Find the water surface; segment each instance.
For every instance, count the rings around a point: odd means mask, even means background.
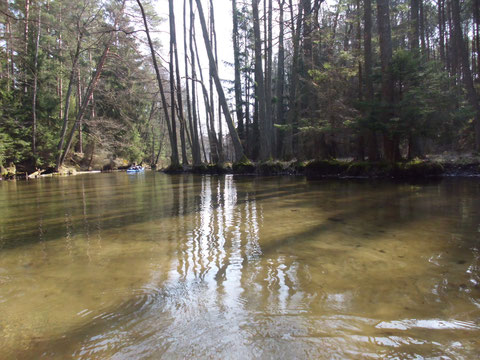
[[[170,176],[152,172],[132,175],[118,173],[0,183],[0,359],[159,359],[207,358],[220,359],[346,359],[471,359],[480,357],[480,179],[449,179],[433,183],[415,184],[368,181],[313,181],[292,177],[259,178],[180,175]]]

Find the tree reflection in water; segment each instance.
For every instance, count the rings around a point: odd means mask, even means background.
[[[446,180],[440,183],[417,184],[349,181],[308,181],[302,178],[265,178],[146,174],[136,177],[114,174],[1,185],[0,251],[0,320],[0,344],[8,356],[22,358],[42,357],[109,358],[256,358],[285,358],[470,357],[478,351],[480,304],[478,230],[480,187],[472,180]]]

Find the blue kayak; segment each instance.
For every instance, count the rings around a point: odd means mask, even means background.
[[[135,167],[134,167],[127,169],[127,173],[137,173],[144,172],[145,169],[143,167],[137,166]]]

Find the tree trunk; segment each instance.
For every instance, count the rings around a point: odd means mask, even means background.
[[[249,31],[244,31],[244,47],[245,61],[246,73],[244,77],[245,99],[245,114],[246,144],[247,153],[249,157],[256,158],[258,155],[258,142],[259,137],[258,124],[256,120],[256,116],[254,116],[251,123],[251,103],[250,105],[251,97],[251,91],[252,87],[251,82],[251,62],[250,49],[251,51]]]
[[[260,135],[260,156],[261,160],[268,160],[271,156],[271,144],[268,132],[269,130],[266,118],[266,107],[265,88],[264,75],[262,63],[262,51],[259,14],[258,7],[259,0],[252,0],[254,36],[255,40],[255,68],[256,90],[255,95],[258,101],[258,116]]]
[[[62,43],[62,32],[60,31],[58,35],[58,47],[60,63],[60,71],[58,75],[57,73],[58,92],[57,94],[59,98],[59,118],[63,120],[63,78],[62,73],[63,75],[63,71],[62,50],[63,52]],[[61,24],[62,20],[62,7],[60,7],[59,21]]]
[[[315,95],[316,90],[313,86],[313,79],[311,75],[311,70],[313,70],[313,52],[312,29],[313,22],[312,19],[312,13],[311,0],[303,0],[303,6],[302,33],[302,40],[300,44],[303,45],[300,57],[301,61],[300,71],[299,102],[299,119],[305,118],[309,121],[313,121],[316,117],[315,112]],[[308,155],[306,145],[308,141],[323,143],[324,134],[319,134],[313,133],[309,134],[305,134],[298,132],[297,138],[301,146],[297,147],[296,152],[298,158],[302,159],[306,157],[317,157],[319,152],[316,146],[311,146],[317,150]],[[332,45],[335,39],[336,24],[333,31]],[[338,5],[336,18],[338,21],[338,16],[340,5]],[[346,17],[349,17],[347,12]]]
[[[111,41],[108,42],[96,67],[96,71],[89,84],[85,95],[83,98],[81,106],[77,115],[74,125],[71,130],[66,144],[65,149],[61,155],[60,161],[57,165],[57,169],[62,166],[69,151],[73,140],[74,135],[79,125],[83,119],[87,108],[90,102],[91,97],[95,89],[99,79],[108,54],[111,46]]]
[[[14,67],[13,51],[12,32],[9,7],[9,0],[4,0],[5,14],[5,40],[6,44],[5,53],[6,60],[7,82],[7,92],[14,88],[15,84]]]
[[[285,84],[284,86],[285,70],[285,59],[284,36],[284,10],[285,0],[278,0],[278,5],[280,10],[279,27],[279,36],[278,55],[277,70],[276,93],[276,117],[275,121],[277,124],[284,125],[284,92]],[[283,133],[277,132],[277,143],[276,151],[277,157],[281,156],[282,152],[283,142],[284,138]]]
[[[149,46],[156,75],[157,81],[161,95],[162,105],[164,112],[165,120],[167,124],[171,147],[171,166],[178,166],[179,162],[177,142],[176,132],[173,131],[174,119],[172,119],[172,123],[170,123],[170,116],[168,110],[168,106],[164,90],[160,72],[158,66],[155,53],[148,26],[148,24],[143,6],[140,0],[137,0],[137,4],[139,5],[141,12],[148,41]]]
[[[212,128],[213,120],[214,116],[213,112],[212,103],[210,100],[208,91],[205,84],[203,74],[202,68],[199,56],[198,46],[197,45],[195,33],[194,32],[193,39],[195,47],[195,53],[200,75],[200,81],[196,81],[200,83],[202,90],[206,112],[206,124],[207,136],[209,143],[210,149],[210,161],[214,163],[218,162],[219,158],[218,155],[218,151],[217,138],[215,132]]]
[[[360,0],[356,0],[356,13],[355,11],[356,19],[356,55],[358,58],[358,99],[360,102],[363,101],[363,71],[361,57],[362,59],[361,38],[362,40],[361,19],[361,11]],[[365,139],[366,133],[365,129],[359,129],[356,140],[356,154],[355,159],[361,161],[365,161]]]
[[[290,78],[291,76],[290,83],[289,110],[287,116],[287,130],[285,138],[284,153],[283,157],[286,159],[290,159],[294,156],[293,149],[293,135],[298,122],[299,110],[298,97],[297,90],[298,92],[299,72],[299,61],[300,35],[303,10],[303,0],[299,0],[298,5],[298,11],[296,25],[292,30],[293,32],[293,57]],[[290,0],[290,4],[291,21],[293,26],[294,20],[294,14],[292,0]]]
[[[440,60],[445,66],[445,9],[444,11],[445,4],[445,0],[439,0],[438,3],[438,18],[439,40],[439,44]]]
[[[393,95],[393,81],[390,68],[392,57],[392,43],[390,23],[390,13],[389,0],[377,0],[378,31],[380,38],[380,55],[382,75],[382,115],[381,113],[382,122],[388,127],[392,115]],[[393,162],[397,160],[396,157],[398,144],[393,134],[395,131],[390,128],[390,133],[384,133],[383,139],[384,145],[384,151],[386,159]]]
[[[475,48],[477,75],[480,74],[480,1],[478,0],[474,0],[473,3],[473,14],[475,26]]]
[[[411,0],[411,18],[410,22],[411,26],[410,31],[410,46],[411,50],[417,50],[418,52],[419,46],[419,1],[422,1],[420,0]]]
[[[419,2],[419,27],[421,46],[421,50],[423,55],[426,55],[427,51],[426,45],[426,41],[425,36],[426,38],[425,26],[425,22],[424,5],[423,0],[418,0]]]
[[[25,6],[24,10],[25,10],[24,39],[24,70],[23,68],[24,74],[23,73],[24,79],[24,93],[27,93],[28,88],[27,84],[28,80],[28,75],[27,70],[28,66],[27,62],[28,56],[29,31],[30,4],[30,0],[25,0]]]
[[[253,157],[252,154],[255,152],[251,150],[256,146],[256,142],[252,141],[252,137],[251,135],[252,131],[250,121],[250,90],[251,86],[250,75],[249,76],[250,71],[248,70],[244,77],[245,99],[244,101],[245,105],[245,140],[246,138],[245,146],[248,156]],[[244,47],[245,59],[245,63],[248,64],[250,59],[249,53],[248,38],[247,32],[246,31],[244,39],[245,43]],[[258,134],[254,130],[254,137]]]
[[[222,106],[223,111],[229,130],[230,135],[234,146],[235,152],[235,160],[240,161],[244,160],[244,151],[237,133],[231,116],[223,89],[220,80],[217,69],[215,65],[215,61],[212,49],[210,45],[206,23],[201,2],[201,0],[196,0],[198,10],[206,49],[212,69],[212,75],[214,79],[220,103]]]
[[[76,73],[77,73],[77,66],[80,54],[81,46],[81,42],[84,35],[83,30],[79,35],[77,41],[77,45],[74,57],[72,63],[72,68],[70,73],[69,82],[66,95],[63,116],[63,123],[60,135],[59,143],[57,147],[58,155],[57,154],[56,170],[58,171],[62,161],[61,160],[63,156],[63,149],[65,137],[68,126],[68,118],[70,106],[70,102]]]
[[[176,88],[178,111],[178,116],[180,124],[180,133],[182,157],[182,165],[188,165],[188,161],[186,149],[186,145],[185,132],[186,132],[182,98],[178,56],[176,36],[175,14],[174,13],[173,0],[169,0],[169,9],[170,31],[170,79],[172,103],[172,125],[175,123],[175,100],[174,102],[175,94],[175,83],[174,79],[176,78]],[[172,126],[172,130],[176,127]],[[173,70],[175,66],[175,73]]]
[[[199,128],[200,142],[205,163],[208,163],[208,159],[206,153],[204,141],[203,132],[200,120],[201,118],[199,112],[197,115],[197,117],[199,120]],[[199,103],[198,96],[198,92],[195,93],[197,94],[196,97],[195,101],[198,105]],[[195,82],[192,86],[196,86]],[[198,111],[199,111],[198,107],[197,106]]]
[[[380,43],[380,49],[382,81],[382,115],[381,113],[382,122],[388,127],[392,114],[392,108],[394,100],[394,92],[393,81],[390,69],[392,56],[392,48],[389,4],[389,0],[377,0],[377,12]],[[384,133],[384,151],[386,159],[393,162],[397,160],[398,150],[398,142],[395,134],[395,130],[391,130],[390,134]]]
[[[414,56],[418,58],[420,54],[419,49],[419,38],[422,33],[422,53],[425,54],[424,44],[423,19],[423,0],[411,0],[411,27],[410,32],[411,36],[410,40],[411,44],[411,49],[414,54]],[[418,134],[410,133],[408,141],[409,141],[408,159],[411,159],[417,157],[423,157],[423,153],[421,143],[420,135]],[[420,15],[420,21],[418,20]]]
[[[240,55],[239,44],[238,21],[238,12],[236,2],[236,0],[232,0],[233,27],[233,31],[232,38],[234,50],[234,60],[235,82],[234,80],[235,93],[236,111],[238,126],[238,134],[240,139],[243,140],[245,139],[244,125],[243,116],[242,93],[241,79],[240,68]]]
[[[448,58],[450,74],[456,78],[458,71],[458,52],[457,37],[455,33],[455,28],[453,24],[452,15],[453,10],[452,7],[452,2],[455,0],[447,0],[447,18],[449,30],[449,35]]]
[[[98,62],[95,67],[95,73],[91,79],[86,92],[82,100],[82,103],[78,113],[77,112],[76,120],[70,132],[65,148],[63,152],[60,151],[59,160],[57,164],[57,169],[62,166],[69,151],[75,134],[78,127],[82,121],[84,117],[93,95],[93,93],[99,80],[101,74],[111,47],[116,31],[112,31],[110,35],[106,42],[104,50]],[[119,21],[119,16],[115,16],[115,20],[113,26],[115,30]],[[126,0],[123,0],[121,4],[121,13],[123,13],[124,8]]]
[[[215,126],[215,109],[214,100],[213,81],[211,65],[209,62],[209,69],[210,73],[209,80],[209,94],[208,98],[210,102],[209,105],[210,110],[209,115],[209,130],[208,130],[210,146],[210,155],[212,163],[218,163],[220,158],[219,153],[219,149],[217,136]],[[213,5],[210,0],[209,5],[209,10],[208,14],[209,18],[209,41],[213,52],[213,28],[212,23]],[[215,61],[215,65],[217,65],[215,54],[214,55]]]
[[[159,147],[155,160],[155,167],[159,162],[159,160],[163,146],[165,134],[165,128],[164,123],[166,122],[161,120],[166,120],[161,117],[160,120],[160,131],[161,137],[159,143]]]
[[[77,114],[80,110],[81,105],[82,101],[82,88],[81,77],[80,68],[78,68],[77,71]],[[79,132],[79,142],[82,136],[81,131],[83,125],[83,121],[80,121],[78,128]]]
[[[210,89],[211,120],[210,125],[211,136],[215,146],[215,150],[214,154],[216,157],[214,160],[215,163],[223,163],[224,159],[222,141],[221,109],[220,101],[219,103],[218,112],[218,128],[219,130],[217,135],[215,120],[215,99],[213,91],[213,78],[210,73],[209,79]],[[215,25],[215,18],[213,0],[209,0],[209,11],[210,33],[210,43],[214,56],[215,63],[215,67],[218,71],[218,58],[217,41]],[[211,67],[210,70],[211,73]]]
[[[32,151],[34,159],[35,159],[37,148],[37,99],[38,77],[39,70],[38,67],[38,61],[39,49],[41,26],[41,5],[42,4],[38,3],[38,19],[36,39],[35,43],[34,66],[34,82],[33,86],[32,109],[33,120],[32,131]]]
[[[370,109],[373,105],[374,95],[372,75],[372,62],[373,64],[372,55],[372,9],[371,0],[364,0],[364,60],[365,84],[366,98]],[[377,161],[379,158],[379,151],[375,131],[371,129],[367,129],[366,133],[367,151],[368,161]],[[370,116],[370,112],[366,116]]]
[[[455,29],[456,43],[458,47],[458,53],[460,56],[460,62],[462,66],[463,79],[467,93],[467,97],[470,104],[476,112],[474,128],[475,126],[475,150],[480,152],[480,105],[478,101],[478,95],[474,86],[473,78],[471,73],[468,52],[465,42],[461,25],[459,0],[452,0],[452,18],[454,29]]]
[[[272,103],[273,93],[272,91],[273,63],[273,5],[272,0],[268,0],[268,14],[264,15],[268,17],[267,35],[266,33],[267,38],[266,61],[267,65],[265,75],[265,90],[266,112],[266,134],[268,138],[268,143],[271,145],[269,150],[270,154],[269,158],[273,156],[273,150],[275,147],[275,142],[273,122],[273,108]]]
[[[187,34],[187,28],[186,24],[187,20],[186,14],[187,10],[187,0],[184,0],[183,15],[184,43],[186,87],[186,96],[188,117],[192,141],[192,157],[194,166],[199,166],[201,163],[201,158],[198,135],[196,112],[195,93],[194,85],[192,82],[192,98],[190,98],[190,85],[188,66],[188,57]],[[196,75],[195,70],[195,61],[192,54],[191,64],[192,68],[192,79],[195,79]],[[190,33],[189,37],[191,50],[193,49],[192,42],[192,26],[193,22],[191,17]],[[190,0],[190,6],[193,2]],[[192,11],[191,16],[194,15]],[[191,110],[193,105],[193,111]]]
[[[215,23],[215,16],[214,9],[213,0],[210,0],[210,15],[211,37],[211,43],[213,47],[216,68],[218,69],[218,58],[217,39]],[[218,138],[215,133],[215,138],[217,142],[218,146],[218,152],[219,164],[224,162],[223,140],[222,127],[221,105],[219,102],[218,107],[218,127],[219,131],[218,134]],[[211,97],[212,105],[212,112],[215,113],[213,106],[213,96]]]

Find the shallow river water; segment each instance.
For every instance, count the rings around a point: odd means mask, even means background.
[[[431,183],[397,183],[377,181],[324,180],[314,181],[293,177],[260,178],[227,176],[172,176],[149,172],[135,175],[117,173],[0,183],[0,359],[204,359],[423,359],[476,359],[480,357],[480,179],[448,179]]]

